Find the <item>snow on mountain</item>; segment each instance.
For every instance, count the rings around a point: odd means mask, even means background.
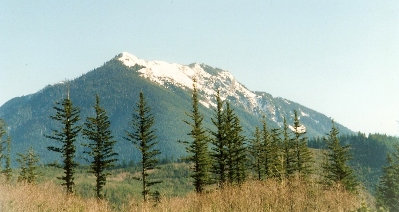
[[[144,67],[138,70],[141,76],[166,87],[170,84],[185,89],[193,89],[193,78],[197,79],[197,88],[205,99],[200,102],[207,107],[211,106],[215,107],[214,97],[216,93],[216,89],[220,90],[221,99],[225,99],[228,97],[232,97],[241,100],[242,106],[251,111],[258,107],[257,96],[254,92],[250,91],[237,81],[232,74],[227,71],[222,71],[215,74],[214,75],[207,72],[200,64],[196,64],[188,66],[174,63],[170,63],[162,61],[147,61],[139,58],[127,52],[123,52],[118,56],[118,60],[128,67],[138,65]]]
[[[215,98],[216,90],[219,89],[222,100],[227,98],[252,113],[267,113],[269,119],[281,125],[282,123],[277,116],[282,116],[276,112],[281,110],[271,103],[273,98],[267,94],[260,92],[256,92],[251,91],[237,81],[233,75],[227,71],[217,69],[217,71],[212,67],[201,64],[183,65],[161,61],[146,61],[126,52],[124,52],[115,57],[127,67],[132,67],[136,65],[143,67],[138,70],[140,76],[148,79],[165,87],[172,85],[185,89],[193,89],[193,78],[197,79],[197,86],[202,98],[199,102],[206,107],[216,107],[216,100]],[[283,99],[284,103],[289,105],[291,103],[285,99]],[[309,115],[301,111],[300,110],[302,116],[309,116]]]

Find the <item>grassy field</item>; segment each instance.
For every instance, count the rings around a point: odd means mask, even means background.
[[[141,200],[141,181],[136,179],[140,177],[140,170],[135,166],[127,168],[120,168],[112,170],[110,175],[107,179],[107,183],[104,190],[105,190],[106,199],[112,208],[120,209],[129,203],[132,199]],[[171,163],[169,164],[161,165],[160,169],[153,171],[153,177],[156,179],[161,179],[163,183],[155,185],[152,189],[160,192],[163,197],[172,197],[183,196],[194,190],[191,184],[188,165],[184,163]],[[77,169],[75,177],[75,191],[76,195],[84,199],[89,199],[95,197],[94,187],[95,183],[95,178],[93,174],[88,173],[88,169],[85,167],[81,167]],[[56,178],[62,176],[62,170],[52,167],[40,167],[40,176],[38,180],[38,184],[42,184],[51,183],[55,185],[59,185],[62,182]]]
[[[358,194],[352,194],[345,191],[339,186],[327,189],[318,183],[318,175],[305,181],[298,178],[280,181],[276,180],[256,181],[251,179],[241,186],[230,186],[221,191],[210,185],[204,194],[198,195],[193,192],[194,188],[191,184],[189,165],[185,163],[170,163],[161,165],[159,169],[153,171],[153,178],[162,180],[162,184],[158,184],[152,189],[159,191],[161,195],[161,201],[156,204],[152,202],[143,204],[141,194],[141,182],[136,179],[140,177],[140,169],[136,166],[132,166],[113,169],[105,187],[105,200],[99,201],[95,198],[94,187],[95,179],[93,174],[88,173],[88,167],[81,167],[76,170],[75,181],[75,195],[67,196],[60,185],[61,181],[56,178],[62,176],[62,170],[52,167],[39,167],[40,175],[35,185],[16,183],[17,173],[14,173],[14,179],[10,184],[0,182],[0,211],[74,211],[180,211],[355,211],[365,206],[373,208],[373,197],[362,189]],[[321,161],[321,150],[312,150],[316,160]],[[316,171],[320,172],[319,166],[316,162]]]
[[[144,203],[132,193],[124,197],[126,203],[115,207],[115,204],[107,200],[101,201],[91,197],[84,197],[77,195],[66,196],[61,187],[51,182],[42,182],[35,185],[23,184],[8,185],[3,183],[0,186],[0,211],[21,212],[31,211],[35,212],[50,211],[64,211],[68,212],[93,211],[103,212],[124,211],[242,211],[362,211],[368,203],[369,197],[366,193],[354,194],[346,192],[339,186],[327,189],[323,188],[320,184],[310,180],[305,181],[298,178],[282,181],[271,180],[261,181],[249,181],[240,186],[230,186],[222,190],[211,188],[205,193],[200,195],[190,192],[183,196],[163,196],[159,203],[150,202]],[[108,189],[116,189],[121,188],[111,185]]]

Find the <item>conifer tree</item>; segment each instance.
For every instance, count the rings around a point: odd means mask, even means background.
[[[235,115],[234,121],[233,124],[233,133],[234,137],[233,141],[234,155],[234,166],[235,170],[234,177],[235,175],[235,180],[238,184],[242,184],[245,180],[247,176],[246,170],[247,160],[247,149],[245,145],[245,141],[246,139],[243,135],[243,130],[239,120],[238,116]]]
[[[137,105],[136,113],[133,114],[132,124],[132,128],[130,132],[127,132],[127,137],[126,139],[133,143],[141,153],[141,169],[142,193],[144,201],[148,201],[148,196],[151,195],[157,194],[157,192],[151,193],[150,187],[161,182],[149,179],[149,172],[157,167],[158,161],[157,157],[160,153],[160,151],[154,147],[159,143],[156,140],[155,130],[154,132],[153,128],[154,122],[154,118],[145,100],[143,92],[140,92],[139,97],[139,102]]]
[[[261,133],[258,126],[255,128],[254,137],[250,141],[249,151],[252,157],[252,168],[254,169],[257,176],[258,180],[261,180],[262,178],[263,165],[262,160],[263,157],[262,156],[263,151],[262,146],[262,142]]]
[[[282,179],[280,178],[284,175],[282,173],[283,163],[281,150],[281,145],[280,130],[281,129],[275,128],[271,130],[270,136],[271,138],[269,154],[270,156],[269,160],[270,162],[270,177]]]
[[[282,147],[283,155],[283,168],[285,177],[287,177],[291,176],[294,172],[294,166],[293,168],[294,163],[293,146],[292,141],[290,138],[288,125],[286,121],[286,119],[284,116],[283,135]]]
[[[7,153],[5,155],[5,169],[3,171],[4,176],[6,177],[6,181],[9,182],[10,182],[12,176],[11,159],[11,139],[9,136],[7,139],[7,145],[6,149]]]
[[[73,193],[74,179],[74,175],[77,164],[75,161],[75,157],[76,147],[75,145],[76,139],[82,127],[76,123],[80,120],[79,115],[79,109],[74,106],[68,95],[62,102],[57,102],[53,109],[56,111],[55,115],[49,117],[56,121],[58,121],[61,126],[61,129],[52,129],[52,135],[47,135],[46,137],[55,141],[59,145],[53,146],[49,146],[48,150],[53,152],[60,153],[63,160],[63,163],[61,167],[64,171],[65,175],[59,178],[63,181],[62,185],[66,187],[66,192],[69,194]]]
[[[223,110],[223,102],[220,97],[220,93],[217,89],[216,98],[217,105],[214,116],[211,120],[217,130],[210,132],[213,137],[211,140],[212,144],[213,144],[211,156],[213,160],[213,168],[212,170],[216,177],[217,182],[220,188],[224,188],[223,187],[226,182],[226,164],[227,158],[226,141],[225,124],[225,120]]]
[[[0,172],[2,168],[2,162],[5,157],[4,151],[5,149],[4,145],[5,145],[7,141],[6,141],[5,137],[6,133],[6,129],[4,128],[6,128],[5,123],[1,118],[0,121]]]
[[[387,165],[383,168],[383,172],[376,190],[377,192],[376,197],[377,207],[382,208],[389,211],[399,211],[399,153],[399,146],[396,146],[397,151],[392,155],[387,153]]]
[[[324,153],[324,157],[326,158],[326,162],[322,166],[323,171],[326,185],[330,185],[334,183],[340,183],[344,186],[346,190],[351,191],[356,191],[356,186],[357,188],[358,183],[354,175],[352,168],[347,164],[350,159],[350,155],[349,151],[350,146],[348,145],[342,146],[339,141],[338,136],[339,132],[335,125],[332,121],[332,128],[329,133],[327,138],[325,138],[327,149]]]
[[[192,100],[192,109],[191,113],[187,113],[187,115],[192,121],[183,121],[192,128],[188,134],[194,140],[191,142],[183,142],[187,145],[186,148],[188,155],[187,159],[193,163],[193,172],[194,172],[191,176],[194,180],[193,184],[197,193],[202,193],[204,190],[204,186],[209,183],[210,169],[210,161],[208,149],[208,138],[202,124],[203,116],[200,114],[199,107],[198,91],[196,87],[196,80],[194,79],[193,87]]]
[[[6,131],[6,127],[5,123],[1,118],[0,121],[0,170],[4,175],[6,177],[6,181],[9,182],[11,178],[12,173],[11,164],[11,139],[9,136],[6,138],[5,139]],[[4,170],[1,170],[2,166],[2,161],[5,160],[5,166]]]
[[[112,168],[117,159],[114,157],[118,154],[114,152],[113,147],[116,142],[111,134],[110,127],[110,122],[105,110],[105,109],[100,106],[100,100],[98,95],[96,95],[96,102],[94,106],[95,113],[95,117],[87,117],[85,124],[84,122],[83,135],[91,142],[82,144],[89,149],[85,152],[90,158],[90,172],[94,174],[96,178],[96,183],[95,188],[96,196],[100,199],[104,197],[103,188],[106,184],[107,176],[111,174],[106,169]]]
[[[246,155],[246,149],[244,144],[245,138],[242,134],[242,128],[239,120],[228,102],[226,102],[225,117],[225,124],[226,142],[227,164],[227,175],[229,183],[231,184],[235,182],[240,184],[245,180],[246,176],[246,171],[245,167],[247,158]]]
[[[270,178],[272,174],[271,169],[272,171],[271,165],[272,158],[271,160],[271,136],[267,126],[266,118],[267,117],[263,116],[262,123],[262,135],[263,157],[263,166],[265,178]]]
[[[37,170],[38,166],[39,157],[38,156],[34,151],[32,147],[30,147],[26,154],[23,154],[19,153],[18,156],[17,161],[20,165],[20,169],[21,169],[18,179],[19,182],[24,181],[22,182],[33,183],[36,181],[38,174]]]
[[[293,140],[294,150],[295,159],[294,164],[294,170],[298,173],[304,176],[307,176],[311,174],[313,170],[312,171],[313,162],[313,158],[312,154],[307,146],[307,138],[305,137],[306,131],[302,125],[300,123],[298,115],[296,110],[294,110],[294,124],[293,128],[294,134]]]

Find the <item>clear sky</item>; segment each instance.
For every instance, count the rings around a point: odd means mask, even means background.
[[[325,114],[355,131],[385,133],[399,136],[399,39],[399,0],[287,0],[233,1],[177,0],[75,1],[59,1],[43,0],[25,1],[1,0],[0,5],[0,105],[12,98],[36,92],[45,86],[66,79],[77,77],[101,65],[122,51],[126,51],[148,60],[154,59],[185,64],[200,62],[228,70],[250,89],[263,91],[295,101]]]

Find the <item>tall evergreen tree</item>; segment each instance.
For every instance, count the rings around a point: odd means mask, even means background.
[[[19,153],[18,156],[17,161],[20,165],[20,169],[21,169],[18,179],[21,183],[21,181],[29,183],[33,183],[36,181],[38,174],[37,170],[38,168],[39,157],[38,156],[34,151],[32,147],[30,147],[26,154],[24,154]]]
[[[226,182],[226,163],[227,159],[225,123],[225,119],[223,111],[223,102],[220,97],[220,93],[217,89],[216,98],[217,105],[214,116],[211,120],[215,127],[215,131],[210,132],[213,137],[211,141],[213,145],[212,149],[213,151],[211,154],[213,161],[213,168],[212,170],[216,177],[217,182],[220,188],[224,188],[223,187]]]
[[[377,192],[376,196],[377,202],[377,207],[385,209],[391,211],[399,211],[399,146],[396,146],[397,151],[393,155],[389,154],[387,156],[387,165],[383,169],[383,173],[381,177],[380,176],[380,181],[377,187]]]
[[[326,162],[322,166],[323,171],[326,185],[330,185],[334,183],[340,183],[349,191],[356,191],[356,187],[359,185],[354,175],[352,168],[347,164],[351,157],[349,152],[351,147],[348,145],[342,146],[339,141],[338,136],[339,132],[335,125],[332,121],[332,128],[329,133],[327,138],[325,138],[327,149],[324,153],[324,157],[326,158]]]
[[[89,149],[83,153],[85,153],[89,155],[91,163],[90,168],[90,172],[94,174],[96,178],[96,183],[95,190],[97,198],[104,198],[103,188],[106,184],[107,176],[111,174],[106,169],[112,168],[117,159],[114,157],[118,154],[114,152],[113,146],[116,142],[111,134],[110,127],[110,122],[105,110],[105,109],[100,106],[100,100],[98,95],[96,95],[96,102],[94,106],[95,113],[95,117],[87,117],[85,124],[84,122],[83,135],[91,142],[82,144]]]
[[[270,178],[272,175],[272,166],[271,164],[272,160],[271,155],[272,157],[271,150],[271,136],[269,130],[267,126],[266,118],[267,117],[263,116],[262,123],[262,135],[263,157],[263,167],[265,178]]]
[[[7,151],[5,155],[5,169],[3,171],[4,176],[6,177],[6,181],[9,182],[10,182],[12,176],[11,159],[11,139],[9,136],[7,139],[7,144],[6,151]]]
[[[68,97],[61,102],[57,102],[53,108],[56,112],[56,114],[50,117],[61,124],[61,129],[52,129],[52,135],[46,135],[46,137],[51,139],[55,141],[62,146],[48,146],[48,150],[61,154],[63,161],[62,167],[65,175],[59,178],[63,181],[62,185],[66,187],[66,192],[69,194],[73,193],[74,179],[74,175],[77,164],[75,161],[75,154],[76,150],[75,141],[82,127],[76,123],[80,120],[79,115],[79,109],[73,106],[68,94]]]
[[[6,136],[6,127],[5,123],[1,118],[0,121],[0,172],[2,168],[2,162],[4,158],[5,160],[5,154],[4,149],[5,151],[5,145],[7,141]]]
[[[258,180],[261,180],[262,178],[263,165],[262,160],[263,156],[262,158],[263,149],[262,148],[261,133],[258,126],[255,128],[254,137],[250,141],[249,151],[252,157],[252,168],[254,169],[257,176]]]
[[[227,177],[229,184],[233,183],[235,178],[234,159],[235,154],[234,147],[234,139],[233,128],[233,124],[235,117],[235,116],[232,109],[231,110],[230,105],[227,101],[226,103],[226,107],[224,112],[225,120],[224,126],[226,135],[226,152],[227,154],[226,158],[227,172]]]
[[[196,85],[196,80],[194,79],[193,87],[192,100],[192,108],[191,113],[187,113],[187,115],[192,121],[183,121],[192,128],[188,134],[194,140],[191,142],[185,142],[188,155],[187,159],[193,163],[193,173],[191,177],[193,178],[194,182],[193,182],[196,192],[200,193],[204,191],[204,186],[209,182],[210,172],[210,161],[208,147],[208,138],[202,124],[203,116],[200,114],[199,107],[198,91]]]
[[[287,177],[291,176],[294,172],[294,166],[293,168],[295,158],[293,154],[293,147],[292,141],[290,138],[288,125],[286,121],[286,119],[284,116],[283,135],[282,147],[283,155],[283,168],[285,177]]]
[[[234,174],[236,183],[241,184],[244,182],[247,176],[246,170],[247,160],[247,149],[245,145],[245,141],[246,139],[243,135],[243,130],[239,119],[237,115],[234,116],[234,117],[232,133],[233,137],[232,139],[233,143],[233,148],[234,156],[233,154],[234,168]]]
[[[225,124],[226,142],[227,164],[226,162],[227,168],[227,175],[229,183],[231,184],[235,182],[240,184],[245,180],[246,176],[246,170],[245,168],[247,160],[246,149],[244,144],[245,138],[242,134],[242,127],[240,124],[239,118],[236,115],[228,102],[226,102],[225,117]]]
[[[151,194],[150,187],[162,181],[149,180],[149,172],[157,167],[158,161],[157,157],[160,153],[160,151],[154,147],[159,143],[156,140],[155,130],[154,132],[153,128],[154,122],[154,118],[145,100],[143,92],[140,92],[139,97],[139,102],[137,105],[136,113],[133,114],[132,125],[132,130],[129,132],[127,132],[127,140],[131,141],[135,145],[142,155],[141,160],[141,169],[142,193],[144,201],[147,201],[148,195],[152,195],[158,192],[152,193]]]
[[[307,146],[307,138],[305,137],[306,131],[306,129],[300,123],[298,115],[296,110],[294,110],[294,124],[293,128],[294,134],[293,140],[294,150],[295,159],[294,164],[294,170],[298,173],[304,176],[306,176],[310,175],[313,171],[312,169],[313,165],[313,158],[312,154]]]
[[[6,133],[7,135],[5,122],[1,119],[0,120],[0,170],[4,175],[6,177],[6,181],[9,182],[11,178],[12,173],[11,164],[11,138],[8,136],[7,138],[5,137]],[[5,166],[4,170],[1,170],[2,166],[2,161],[5,160]]]
[[[269,154],[270,156],[269,160],[270,162],[270,177],[277,178],[281,178],[283,175],[282,171],[283,173],[282,167],[283,169],[283,163],[281,150],[282,142],[280,136],[280,129],[276,128],[275,128],[271,130],[270,136],[271,138]]]

